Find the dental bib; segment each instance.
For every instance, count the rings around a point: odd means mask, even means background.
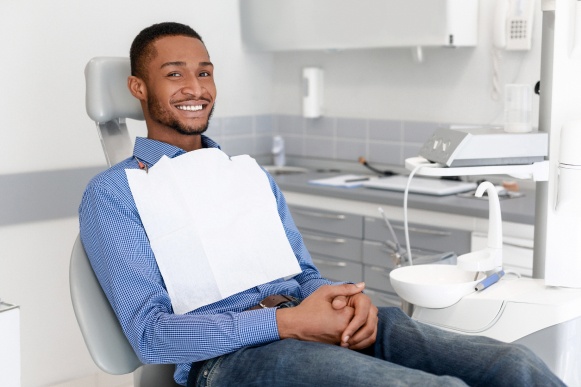
[[[127,169],[126,174],[133,197],[170,297],[175,314],[183,314],[251,288],[281,278],[297,275],[301,270],[286,235],[277,210],[277,204],[267,176],[254,159],[246,155],[230,157],[215,147],[190,152],[172,159],[165,156],[149,170]]]

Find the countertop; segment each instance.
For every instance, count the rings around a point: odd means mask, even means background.
[[[283,191],[288,191],[314,195],[395,206],[403,206],[404,193],[400,192],[382,190],[360,187],[350,188],[332,187],[310,184],[310,180],[336,176],[340,173],[306,172],[308,173],[274,175],[276,182]],[[408,208],[440,212],[488,219],[489,213],[488,200],[462,197],[456,195],[436,196],[410,193],[408,197]],[[500,200],[502,221],[534,225],[535,201],[535,190],[520,190],[524,193],[523,197]]]

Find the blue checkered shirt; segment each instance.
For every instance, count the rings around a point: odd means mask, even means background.
[[[291,246],[302,269],[302,273],[289,280],[280,279],[250,289],[182,315],[173,314],[172,305],[147,237],[127,181],[125,170],[139,168],[136,158],[151,168],[163,155],[173,158],[186,152],[181,149],[166,143],[137,137],[134,150],[134,155],[93,178],[86,188],[79,210],[80,229],[81,239],[97,277],[116,314],[129,341],[143,363],[166,363],[177,364],[175,381],[185,386],[192,363],[208,359],[235,351],[243,347],[268,343],[279,339],[274,309],[245,310],[271,294],[285,294],[300,298],[306,297],[323,284],[332,283],[321,277],[312,260],[292,219],[282,193],[271,176],[267,174],[278,205],[278,213]],[[217,143],[202,135],[203,147],[219,147]]]

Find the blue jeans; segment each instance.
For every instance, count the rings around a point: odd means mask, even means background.
[[[379,308],[378,336],[374,346],[359,352],[332,345],[287,339],[261,346],[244,348],[236,352],[208,360],[189,374],[188,386],[318,386],[466,386],[561,386],[565,385],[531,351],[522,346],[504,343],[480,336],[467,336],[444,331],[412,320],[398,308]]]

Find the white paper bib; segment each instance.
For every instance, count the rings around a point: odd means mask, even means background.
[[[175,314],[182,314],[267,282],[300,273],[300,267],[284,231],[277,209],[277,204],[266,175],[253,158],[246,155],[230,157],[215,147],[190,152],[172,159],[165,156],[147,171],[134,169],[126,170],[129,185],[169,294]]]

